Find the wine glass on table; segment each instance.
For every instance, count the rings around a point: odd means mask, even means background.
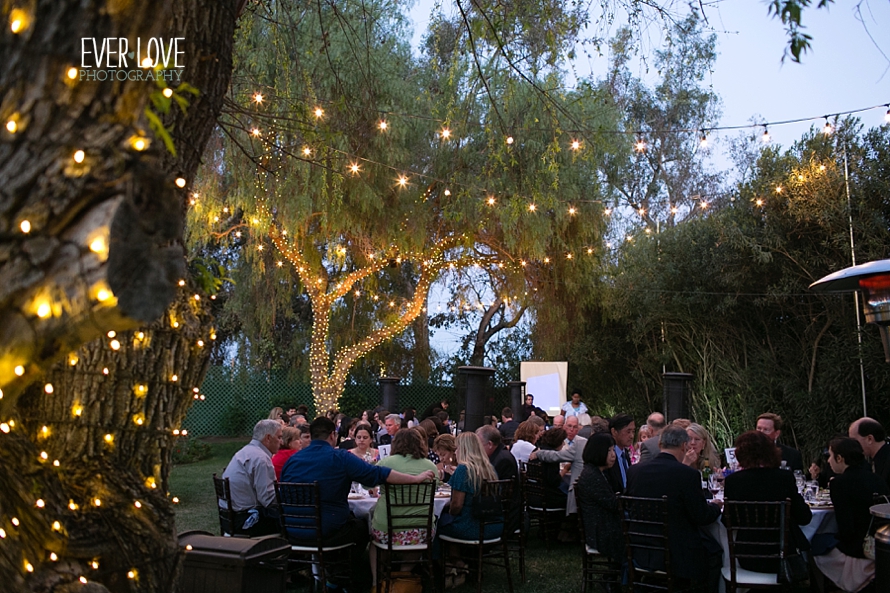
[[[721,499],[720,493],[722,492],[722,481],[716,472],[709,476],[708,481],[708,487],[714,499]]]

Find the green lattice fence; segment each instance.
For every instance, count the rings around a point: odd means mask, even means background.
[[[285,372],[248,372],[228,367],[211,367],[201,388],[206,400],[195,402],[182,425],[193,436],[233,436],[247,434],[257,421],[267,417],[271,407],[279,406],[285,409],[303,404],[309,407],[311,416],[316,413],[309,385],[288,380]],[[461,386],[403,385],[399,386],[399,403],[401,408],[414,407],[419,414],[430,404],[445,399],[452,403],[451,417],[457,420],[457,412],[463,408],[464,395]],[[382,403],[379,385],[348,385],[340,401],[340,410],[351,416],[359,415],[361,410],[374,408]],[[508,390],[501,386],[492,386],[487,396],[486,410],[490,413],[499,413],[501,408],[508,404]]]

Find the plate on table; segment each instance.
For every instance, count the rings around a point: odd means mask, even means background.
[[[812,502],[808,503],[811,509],[833,509],[833,504],[829,501],[822,502],[821,500],[816,502]]]
[[[368,496],[358,493],[349,493],[348,495],[348,499],[353,500],[358,500],[366,498]]]
[[[435,498],[450,498],[451,494],[450,491],[437,491],[435,494]]]

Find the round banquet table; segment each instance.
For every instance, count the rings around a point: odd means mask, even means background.
[[[370,523],[370,517],[373,510],[376,506],[379,497],[350,494],[348,500],[348,504],[350,509],[357,518],[366,519]],[[450,493],[444,493],[437,492],[434,501],[434,515],[437,519],[441,514],[445,506],[450,500]]]

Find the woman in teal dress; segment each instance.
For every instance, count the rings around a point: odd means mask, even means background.
[[[497,480],[497,475],[487,456],[482,449],[479,439],[473,432],[463,432],[457,438],[457,457],[458,465],[453,473],[449,482],[451,489],[451,498],[448,510],[448,517],[444,517],[440,524],[439,533],[445,535],[461,539],[477,539],[479,535],[479,522],[474,516],[473,510],[474,498],[481,488],[483,481]],[[485,539],[491,539],[501,535],[503,523],[486,525]]]

